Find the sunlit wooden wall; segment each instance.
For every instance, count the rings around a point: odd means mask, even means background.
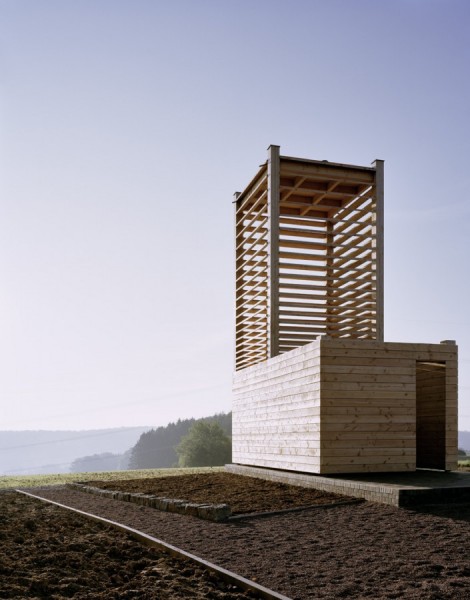
[[[239,464],[320,474],[413,471],[418,467],[451,470],[457,468],[457,420],[458,416],[457,379],[458,348],[455,343],[427,344],[397,343],[322,337],[309,344],[237,372],[234,376],[232,461]]]
[[[236,371],[306,344],[323,335],[336,338],[383,340],[383,161],[376,161],[371,167],[364,167],[281,156],[278,146],[269,146],[267,160],[243,192],[235,194],[236,266]]]

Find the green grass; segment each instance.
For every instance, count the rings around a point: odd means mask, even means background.
[[[223,471],[225,467],[202,467],[200,468],[180,468],[158,469],[148,469],[121,471],[76,473],[58,474],[36,475],[0,476],[0,489],[24,488],[60,485],[71,482],[98,480],[108,481],[144,478],[152,478],[219,471]]]

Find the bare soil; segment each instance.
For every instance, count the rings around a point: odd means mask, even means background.
[[[228,473],[219,472],[215,473],[185,475],[151,479],[139,479],[107,482],[103,481],[88,481],[87,485],[104,489],[135,493],[149,494],[198,503],[226,504],[230,505],[233,514],[243,514],[256,512],[275,511],[343,501],[349,498],[331,493],[322,492],[311,488],[305,488]]]
[[[224,600],[241,600],[255,597],[223,582],[188,561],[174,559],[156,550],[142,545],[131,538],[109,527],[95,523],[84,517],[12,492],[0,493],[0,598],[45,598],[53,600],[66,598],[85,599],[125,599],[129,598],[173,600],[186,598]]]
[[[419,510],[406,510],[368,502],[330,506],[309,500],[306,504],[315,506],[302,511],[216,524],[181,514],[165,513],[149,508],[64,488],[34,490],[39,495],[117,521],[145,532],[297,600],[352,598],[390,599],[394,598],[467,600],[470,596],[470,504],[426,506]],[[183,580],[174,594],[166,596],[155,586],[152,597],[138,587],[146,583],[150,567],[137,565],[141,550],[120,554],[121,569],[133,582],[116,582],[116,591],[107,590],[108,596],[68,596],[78,598],[130,598],[200,598],[192,591],[194,577],[189,570],[185,585]],[[204,475],[194,475],[188,480],[172,477],[154,483],[165,486],[157,493],[170,497],[178,485],[178,498],[190,501],[211,502],[215,497]],[[62,531],[63,562],[73,557],[71,565],[67,565],[61,577],[79,577],[73,569],[73,560],[78,561],[77,554],[85,556],[93,537],[80,538],[82,545],[74,549],[74,538],[89,529],[83,521],[79,529],[67,524]],[[261,479],[241,478],[247,486],[238,488],[237,495],[243,512],[252,512],[255,505],[265,511],[270,493]],[[285,486],[286,503],[279,492],[275,510],[305,505],[304,488]],[[218,501],[234,504],[233,478],[221,477]],[[52,541],[58,554],[58,543],[44,531],[36,541],[44,554]],[[26,552],[16,560],[25,579],[35,563],[21,564],[28,559]],[[14,542],[14,532],[2,540],[8,558],[18,542]],[[25,514],[16,526],[26,540],[27,529]],[[149,489],[145,480],[137,491],[155,493],[156,488]],[[122,595],[123,584],[132,587],[134,596]],[[108,560],[106,547],[98,552],[104,552],[103,567]],[[53,524],[57,514],[56,509],[48,518]],[[0,591],[3,585],[3,575],[0,571]],[[199,497],[193,491],[199,486]],[[182,569],[174,568],[174,576]],[[34,543],[26,548],[32,552]],[[92,565],[92,555],[86,561]]]

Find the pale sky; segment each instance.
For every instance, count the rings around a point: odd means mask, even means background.
[[[230,410],[233,361],[233,193],[244,188],[264,160],[269,144],[281,145],[281,154],[368,166],[376,158],[385,160],[385,336],[387,341],[428,342],[457,339],[460,356],[460,429],[470,429],[470,332],[468,267],[470,236],[470,1],[461,0],[0,0],[0,429],[84,429],[138,425],[161,425],[180,418],[197,417]]]

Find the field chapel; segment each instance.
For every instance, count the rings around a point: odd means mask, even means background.
[[[319,474],[412,471],[420,468],[450,470],[457,467],[457,346],[451,339],[436,343],[384,342],[384,161],[376,160],[369,167],[283,156],[278,146],[269,146],[267,159],[241,193],[235,193],[236,285],[236,335],[233,386],[233,464]]]

